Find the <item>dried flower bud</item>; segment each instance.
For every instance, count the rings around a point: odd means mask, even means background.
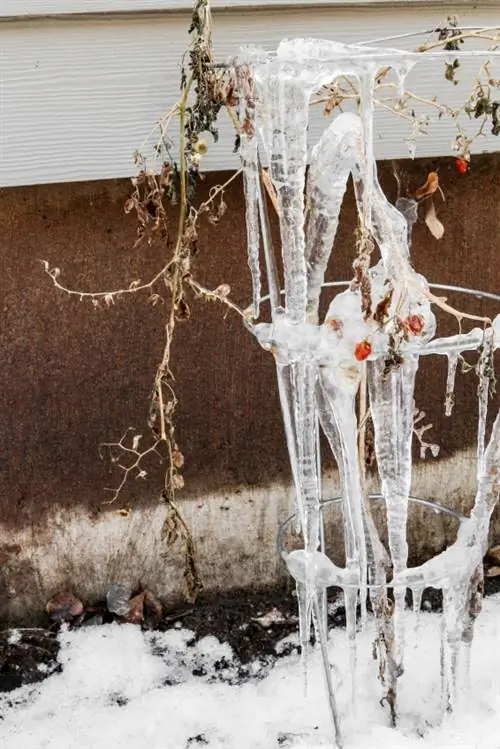
[[[227,284],[220,284],[215,290],[215,292],[218,296],[226,298],[230,293],[231,289],[229,285]]]
[[[207,153],[208,149],[208,145],[204,139],[200,138],[194,143],[193,148],[193,150],[201,156],[205,155]]]

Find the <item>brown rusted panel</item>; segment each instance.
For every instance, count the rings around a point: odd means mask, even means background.
[[[135,278],[146,279],[164,263],[158,247],[134,249],[135,221],[122,210],[130,189],[127,181],[104,182],[3,189],[0,206],[0,236],[2,300],[0,332],[2,399],[0,414],[0,512],[3,523],[18,526],[39,521],[49,507],[83,505],[93,514],[103,510],[104,486],[112,486],[118,477],[98,455],[99,442],[118,439],[130,425],[143,430],[155,367],[163,349],[163,308],[148,305],[146,295],[124,298],[109,309],[94,310],[90,302],[68,297],[54,288],[38,260],[62,267],[61,281],[83,290],[124,288]],[[186,496],[244,484],[263,485],[289,476],[272,359],[256,345],[237,318],[218,305],[193,300],[191,321],[179,324],[172,360],[178,398],[178,440],[185,457]],[[469,175],[456,174],[452,160],[404,162],[401,167],[415,188],[424,182],[429,169],[437,167],[447,203],[436,202],[447,232],[440,242],[432,238],[422,222],[415,230],[413,255],[417,268],[432,280],[493,290],[500,290],[498,259],[500,222],[499,155],[475,157]],[[245,306],[249,299],[249,274],[246,261],[243,201],[239,180],[227,192],[228,211],[218,227],[203,221],[193,273],[207,287],[229,282],[234,300]],[[418,390],[418,405],[427,410],[444,457],[473,442],[476,424],[475,380],[473,374],[461,379],[458,391],[461,396],[452,421],[442,416],[445,369],[443,363],[425,363]],[[345,204],[331,275],[348,279],[354,251],[355,210],[351,196]],[[149,480],[131,482],[121,504],[156,500],[161,478],[161,466],[157,466]],[[395,184],[389,163],[380,167],[383,184],[394,197]],[[207,177],[201,192],[226,178],[221,174]],[[495,312],[474,299],[467,308]]]

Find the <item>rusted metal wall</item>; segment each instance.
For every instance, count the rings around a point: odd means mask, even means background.
[[[2,404],[0,411],[0,616],[23,619],[59,587],[74,586],[90,597],[101,596],[107,580],[119,577],[142,578],[172,598],[181,590],[182,557],[164,560],[158,549],[163,509],[157,505],[163,468],[154,465],[148,481],[132,480],[115,505],[107,505],[105,487],[115,486],[120,477],[98,453],[99,443],[119,439],[130,425],[144,431],[153,376],[163,347],[163,305],[150,306],[145,295],[125,297],[109,308],[95,309],[91,303],[56,291],[39,260],[61,267],[60,281],[81,290],[125,288],[135,278],[147,279],[164,262],[158,247],[134,249],[135,219],[122,210],[131,187],[127,180],[3,189],[0,193],[1,310],[0,325]],[[273,583],[279,572],[273,549],[275,527],[290,505],[289,472],[272,361],[243,328],[240,319],[219,306],[192,299],[192,320],[179,324],[172,360],[178,398],[178,440],[186,459],[182,506],[192,526],[209,591]],[[500,207],[499,155],[475,157],[469,175],[457,175],[452,160],[402,162],[408,184],[415,188],[424,182],[430,168],[438,168],[446,203],[436,202],[447,233],[438,243],[421,222],[415,230],[413,256],[416,267],[431,280],[495,291],[500,289],[499,251]],[[421,491],[460,507],[470,503],[474,489],[474,445],[477,411],[474,374],[460,377],[455,415],[449,421],[443,417],[444,362],[424,362],[416,402],[434,424],[432,440],[441,444],[441,459],[417,469],[415,481]],[[240,182],[233,183],[227,193],[228,213],[217,227],[202,222],[193,275],[208,288],[229,282],[234,300],[245,306],[249,298],[249,272],[246,264],[244,214]],[[355,210],[351,197],[344,206],[331,277],[349,278],[354,249]],[[412,530],[417,550],[419,534],[426,551],[443,547],[443,532],[427,537],[416,526]],[[395,185],[390,164],[381,164],[382,183],[394,198]],[[456,297],[457,304],[492,314],[498,312],[493,306]],[[225,179],[221,174],[206,178],[201,192]],[[128,520],[116,511],[125,507],[133,508]],[[103,533],[105,523],[114,530]]]

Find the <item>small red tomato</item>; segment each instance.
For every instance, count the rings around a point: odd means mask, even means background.
[[[361,362],[367,359],[371,355],[372,351],[372,347],[369,341],[364,340],[356,344],[354,355],[356,359]]]
[[[470,162],[466,159],[462,157],[455,159],[455,165],[456,169],[459,174],[464,174],[468,172],[470,168]]]
[[[404,321],[405,327],[413,334],[417,336],[422,334],[425,326],[424,318],[420,315],[416,314],[412,314],[407,317]]]
[[[330,318],[326,321],[330,330],[340,333],[342,331],[343,325],[341,321],[335,318]]]

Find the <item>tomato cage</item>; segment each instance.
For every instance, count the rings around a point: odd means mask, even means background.
[[[306,655],[313,628],[320,649],[337,746],[343,741],[327,650],[326,589],[333,586],[343,589],[354,701],[358,626],[365,627],[368,599],[374,616],[379,650],[379,667],[393,724],[397,717],[397,682],[404,669],[404,613],[408,588],[418,609],[424,588],[433,587],[443,591],[443,618],[440,668],[444,709],[452,710],[457,700],[457,666],[461,650],[469,650],[481,597],[482,567],[491,516],[500,492],[500,414],[486,443],[486,418],[494,373],[493,356],[500,343],[500,315],[488,317],[458,311],[436,292],[455,291],[500,303],[500,295],[454,287],[432,286],[414,269],[410,259],[411,238],[418,208],[416,199],[400,196],[393,206],[378,183],[374,149],[376,91],[381,76],[392,70],[397,100],[404,101],[406,76],[422,58],[422,53],[378,47],[374,43],[348,46],[321,40],[299,39],[283,41],[273,55],[258,49],[244,49],[234,67],[240,93],[241,153],[245,187],[249,260],[254,286],[253,304],[245,324],[263,348],[273,354],[295,493],[294,525],[301,536],[301,548],[288,549],[283,539],[292,519],[279,530],[277,547],[297,587],[302,658]],[[477,425],[477,492],[469,518],[411,494],[415,382],[422,357],[443,356],[448,358],[447,411],[451,410],[456,368],[464,352],[477,352],[479,418]],[[407,515],[412,504],[456,518],[458,526],[456,540],[449,548],[418,566],[408,567]],[[351,283],[324,284],[348,178],[352,177],[358,215],[358,234]],[[333,92],[340,77],[350,82],[357,109],[336,115],[310,150],[308,142],[310,101],[319,91]],[[338,499],[324,501],[319,443],[322,432],[338,465],[341,489]],[[369,497],[363,469],[364,431],[368,414],[372,422],[380,492]],[[332,561],[332,550],[325,547],[324,511],[336,504],[343,537],[343,566]],[[271,236],[266,193],[278,214],[283,274],[283,292]],[[439,335],[435,309],[458,320],[458,334]],[[383,543],[372,512],[374,503],[384,504],[388,544]],[[426,53],[426,59],[448,61],[451,53],[441,49]],[[260,253],[266,270],[268,295],[261,297]],[[269,302],[270,320],[259,323],[261,301]],[[481,51],[452,53],[470,61],[485,54]],[[326,314],[320,316],[320,294],[329,294]],[[269,166],[267,173],[261,168],[259,148]],[[464,333],[461,323],[466,320],[477,325]]]

